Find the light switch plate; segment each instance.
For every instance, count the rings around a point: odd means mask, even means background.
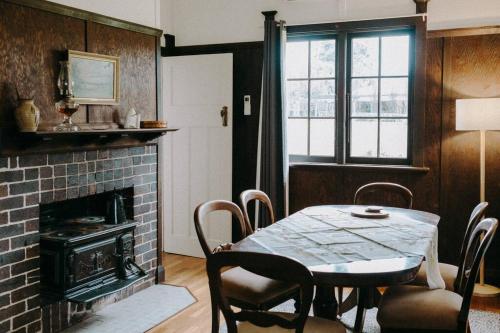
[[[244,115],[248,116],[251,115],[251,96],[249,95],[245,95],[244,98]]]

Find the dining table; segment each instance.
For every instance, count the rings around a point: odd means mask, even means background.
[[[367,205],[325,205],[305,208],[267,227],[260,229],[232,246],[231,250],[269,253],[291,257],[302,263],[312,272],[316,288],[313,310],[315,316],[336,320],[339,304],[334,294],[335,287],[349,287],[353,290],[346,300],[338,300],[344,313],[357,305],[354,332],[362,332],[366,309],[376,307],[381,296],[377,288],[408,283],[414,279],[424,258],[427,262],[427,281],[430,289],[445,288],[445,284],[440,274],[437,251],[439,215],[418,210],[389,207],[381,207],[380,214],[366,214]]]

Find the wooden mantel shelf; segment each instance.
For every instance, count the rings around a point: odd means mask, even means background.
[[[15,133],[2,132],[2,140],[0,143],[0,156],[10,156],[43,153],[54,153],[76,151],[102,149],[131,147],[157,143],[156,139],[169,132],[173,132],[178,130],[178,128],[162,128],[144,129],[120,129],[98,130],[83,130],[71,132],[55,131],[43,131],[24,133],[15,132]]]
[[[27,136],[40,137],[46,140],[51,140],[63,136],[65,137],[70,136],[97,136],[101,137],[114,136],[133,136],[154,137],[158,137],[164,135],[168,132],[171,132],[179,130],[176,128],[156,128],[146,129],[140,128],[142,129],[121,129],[99,130],[83,130],[70,132],[60,131],[40,131],[28,133],[22,133],[23,136]]]

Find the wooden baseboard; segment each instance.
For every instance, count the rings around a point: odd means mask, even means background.
[[[163,265],[164,264],[159,263],[159,264],[156,271],[156,281],[155,281],[157,284],[165,281],[165,269]]]

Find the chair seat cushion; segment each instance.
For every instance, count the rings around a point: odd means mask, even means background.
[[[221,274],[222,283],[224,292],[230,300],[237,300],[234,305],[238,306],[238,303],[250,307],[266,310],[270,306],[274,306],[291,298],[298,290],[298,285],[270,279],[250,272],[240,267],[236,267],[226,271]]]
[[[458,272],[458,267],[453,265],[443,263],[439,263],[439,269],[442,277],[445,283],[446,290],[454,291],[454,285]],[[421,266],[417,274],[415,279],[410,283],[411,285],[428,286],[427,279],[427,263],[428,262],[424,261]]]
[[[345,327],[338,321],[334,321],[322,318],[316,317],[308,317],[304,329],[304,333],[345,333],[346,331]],[[249,322],[238,322],[238,333],[296,333],[295,329],[286,329],[278,326],[264,327],[259,327],[254,325]],[[286,318],[291,318],[291,314],[287,313],[281,313],[280,315]]]
[[[402,286],[391,287],[386,290],[379,305],[377,320],[382,328],[399,329],[404,329],[453,330],[457,328],[457,323],[458,317],[462,303],[462,298],[460,295],[450,291],[441,289],[435,289],[431,290],[426,287],[406,285]]]

